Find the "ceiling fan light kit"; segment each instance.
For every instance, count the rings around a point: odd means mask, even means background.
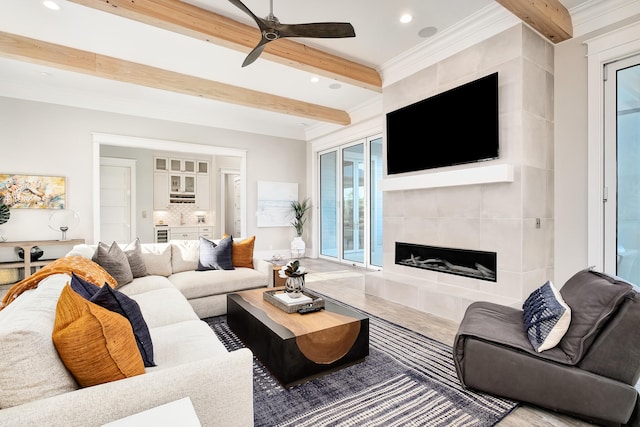
[[[244,67],[254,62],[261,54],[267,43],[281,38],[294,37],[323,38],[338,38],[355,37],[355,31],[353,27],[350,23],[333,22],[294,24],[281,24],[277,17],[273,13],[273,0],[270,0],[270,12],[267,17],[261,18],[257,16],[239,0],[228,0],[234,5],[250,16],[256,23],[261,32],[261,39],[251,52],[247,56],[242,65]]]

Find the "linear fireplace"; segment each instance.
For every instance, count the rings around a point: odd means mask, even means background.
[[[496,282],[497,260],[497,254],[492,252],[447,248],[397,242],[395,244],[395,263],[400,265],[469,277],[484,280]]]

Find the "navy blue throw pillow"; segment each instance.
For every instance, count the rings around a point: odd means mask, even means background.
[[[107,284],[101,287],[96,286],[92,283],[86,281],[72,273],[72,278],[70,284],[71,288],[84,298],[102,307],[119,314],[128,319],[132,327],[139,351],[146,367],[156,366],[153,357],[153,347],[149,330],[137,302],[121,292],[112,288]]]
[[[216,270],[234,270],[232,259],[232,251],[233,241],[231,235],[221,239],[217,245],[213,242],[203,237],[200,237],[199,256],[198,266],[196,271]]]
[[[569,327],[571,320],[571,309],[565,302],[560,293],[549,280],[544,285],[532,292],[523,304],[523,319],[528,338],[535,350],[539,352],[555,347],[565,335]]]

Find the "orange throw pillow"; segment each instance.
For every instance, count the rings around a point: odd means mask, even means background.
[[[80,386],[86,387],[135,376],[145,373],[144,364],[136,343],[130,322],[124,317],[88,301],[78,294],[67,284],[63,289],[58,301],[52,337],[55,346],[64,364],[74,377]]]
[[[253,268],[253,255],[255,239],[255,235],[251,237],[241,241],[233,241],[232,252],[232,263],[234,267],[240,267]],[[223,238],[227,236],[227,234],[223,234]]]

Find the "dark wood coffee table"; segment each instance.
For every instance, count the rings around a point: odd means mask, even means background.
[[[287,388],[361,361],[369,354],[369,318],[359,313],[329,301],[325,301],[325,309],[318,312],[305,314],[293,313],[289,314],[263,299],[264,289],[255,289],[227,295],[227,322],[230,328],[267,368],[281,384]]]

